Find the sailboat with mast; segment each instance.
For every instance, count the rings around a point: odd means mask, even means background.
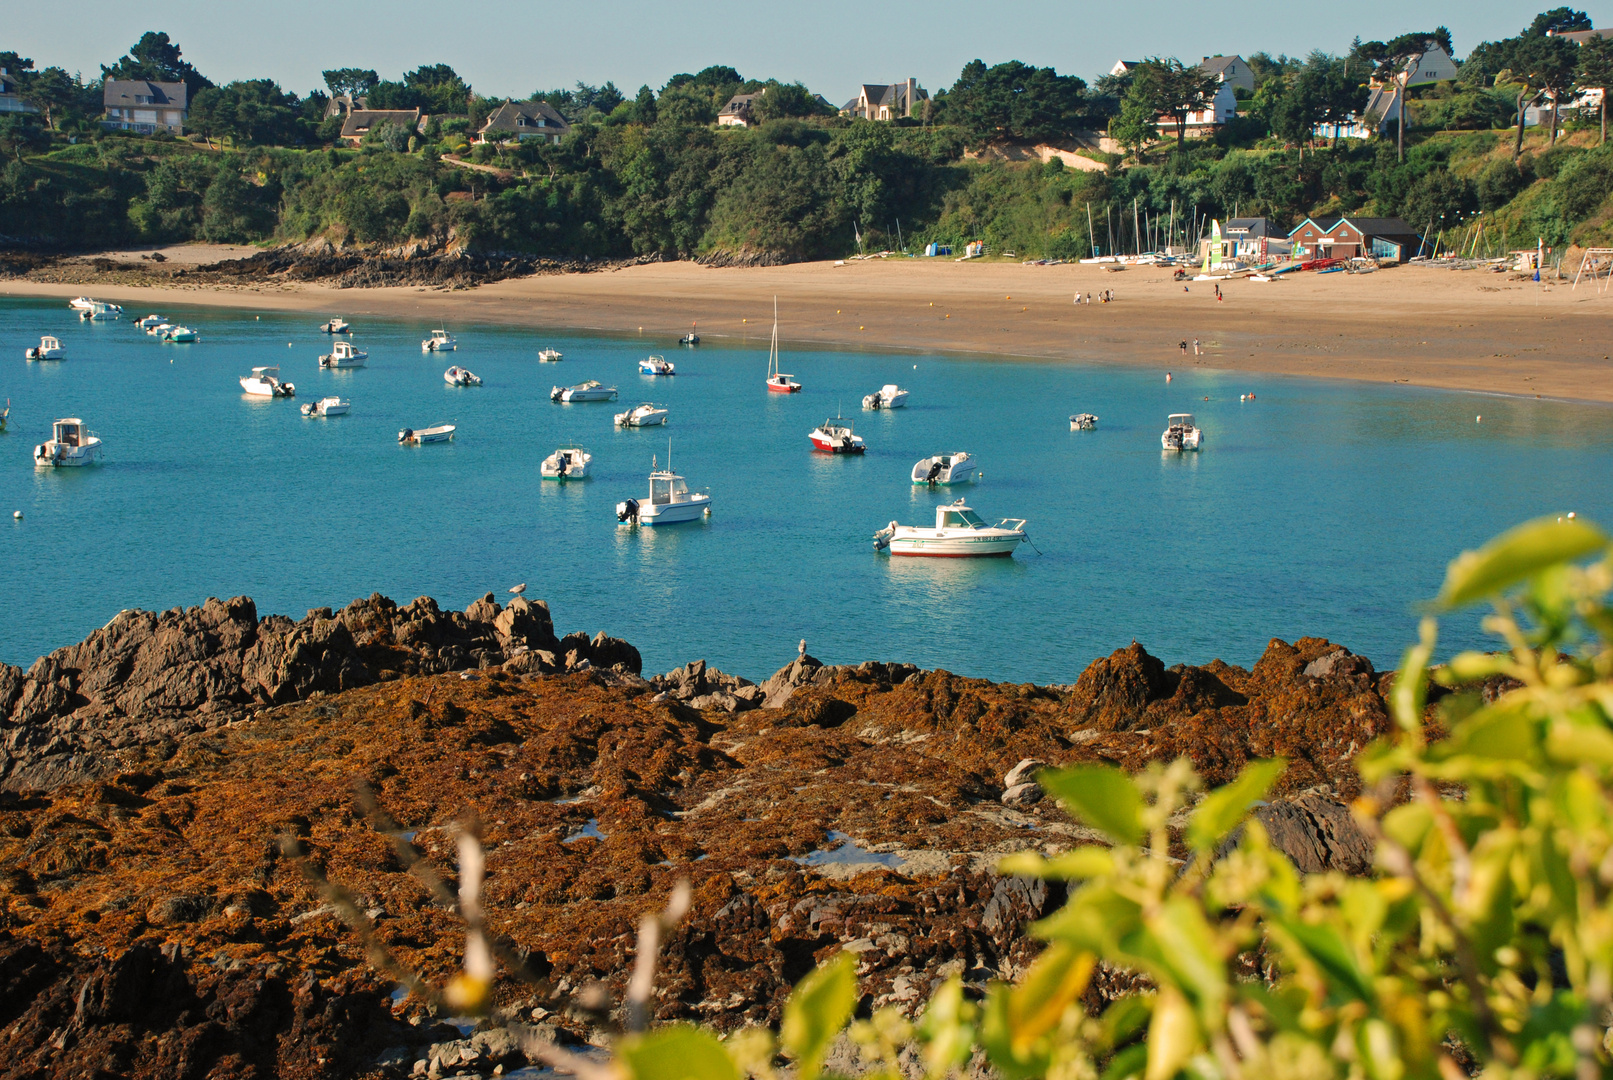
[[[802,389],[801,384],[793,380],[793,376],[779,372],[777,299],[775,295],[775,313],[770,351],[768,375],[766,385],[769,392],[780,393],[797,393]]]

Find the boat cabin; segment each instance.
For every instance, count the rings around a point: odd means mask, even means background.
[[[77,447],[81,445],[82,421],[77,418],[58,419],[53,425],[53,441],[62,446],[71,447]]]
[[[274,366],[267,366],[253,367],[251,370],[252,375],[259,378],[267,377],[277,377],[279,372],[278,365]]]
[[[819,430],[830,436],[844,436],[849,437],[853,435],[853,428],[851,423],[842,418],[828,418]]]
[[[688,501],[689,492],[685,480],[679,475],[663,471],[651,473],[649,480],[650,488],[650,501],[652,505],[663,505]]]
[[[1176,427],[1191,428],[1195,427],[1195,418],[1193,414],[1171,414],[1168,419],[1168,427]]]
[[[431,331],[429,340],[433,344],[446,343],[451,340],[445,329]]]
[[[347,341],[336,341],[333,346],[333,356],[338,359],[349,359],[353,358],[357,355],[358,351],[353,344]]]
[[[938,507],[936,513],[936,529],[959,528],[986,528],[988,524],[969,508],[960,504]]]
[[[41,352],[55,351],[61,348],[59,340],[53,336],[42,336],[40,344],[40,348]]]

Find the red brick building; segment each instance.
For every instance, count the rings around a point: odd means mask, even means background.
[[[1398,218],[1369,218],[1325,217],[1318,219],[1307,218],[1289,234],[1294,258],[1304,260],[1323,258],[1347,259],[1368,256],[1388,261],[1405,262],[1418,254],[1423,242],[1410,225]]]

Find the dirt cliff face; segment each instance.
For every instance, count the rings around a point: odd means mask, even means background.
[[[218,659],[202,700],[233,703],[220,724],[126,740],[94,780],[0,795],[0,987],[0,1076],[116,1074],[138,1076],[403,1074],[444,1038],[417,1001],[389,1001],[361,946],[279,851],[289,835],[371,915],[380,940],[406,964],[439,982],[458,968],[464,934],[360,811],[354,789],[368,788],[440,874],[453,880],[456,827],[477,822],[488,854],[488,923],[562,994],[602,979],[619,1002],[638,916],[662,904],[678,877],[693,881],[694,910],[665,946],[656,1016],[718,1025],[775,1021],[792,982],[839,948],[856,952],[868,1004],[919,1006],[937,981],[959,972],[972,984],[1018,972],[1036,950],[1024,928],[1063,900],[1058,888],[995,875],[997,858],[1028,847],[1057,851],[1092,838],[1053,804],[1005,777],[1020,761],[1110,761],[1130,770],[1186,753],[1212,783],[1231,778],[1246,760],[1283,753],[1294,761],[1284,789],[1353,790],[1352,754],[1389,725],[1376,677],[1368,663],[1325,641],[1273,642],[1251,672],[1227,665],[1167,668],[1136,644],[1092,665],[1070,689],[994,683],[889,663],[829,668],[803,657],[760,686],[694,664],[649,682],[585,659],[625,658],[626,643],[577,635],[555,642],[546,616],[516,627],[495,604],[462,616],[371,600],[294,624],[220,612],[209,656]],[[76,672],[48,724],[105,706],[96,723],[134,729],[142,704],[86,675],[106,665],[56,653],[49,672]],[[1347,826],[1316,793],[1282,820],[1301,858],[1327,861],[1340,843],[1310,833]],[[171,1007],[78,1004],[83,985],[143,985],[181,1003]],[[511,981],[499,984],[501,1007],[560,1011],[560,999]],[[289,671],[297,633],[319,643],[302,682],[251,674]],[[96,657],[145,655],[119,646],[115,626],[79,648]],[[585,1037],[589,1023],[556,1011],[561,1037]],[[188,637],[158,646],[162,616],[141,648],[184,652]],[[1102,992],[1123,992],[1129,983],[1109,975]]]

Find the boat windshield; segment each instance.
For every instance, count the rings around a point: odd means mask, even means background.
[[[1194,418],[1193,414],[1172,414],[1169,418],[1169,426],[1194,427]]]
[[[62,445],[79,446],[79,427],[75,424],[57,424],[56,429],[56,441]]]
[[[665,478],[652,477],[650,481],[651,504],[664,504],[683,501],[688,492],[685,481],[681,477]]]
[[[943,516],[941,524],[942,528],[970,528],[985,527],[985,522],[971,510],[965,508],[961,509],[951,509],[942,511]]]

